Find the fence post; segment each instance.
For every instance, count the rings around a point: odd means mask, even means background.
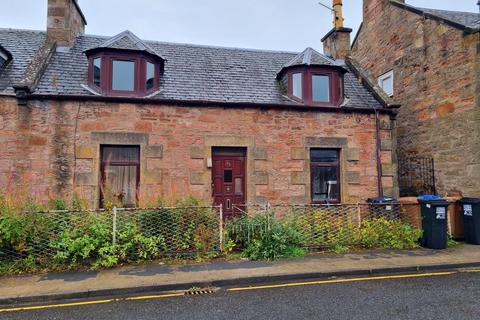
[[[117,218],[117,208],[115,205],[113,209],[112,226],[112,243],[114,247],[116,244],[116,238],[117,224],[116,226]]]
[[[357,207],[358,223],[358,227],[361,227],[361,219],[362,221],[361,214],[361,207],[359,203],[357,201]]]
[[[220,249],[222,253],[224,251],[224,247],[223,230],[223,206],[221,205],[219,205],[219,231]]]

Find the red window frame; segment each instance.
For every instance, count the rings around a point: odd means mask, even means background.
[[[341,163],[340,159],[341,155],[341,150],[333,148],[312,148],[312,150],[319,149],[331,150],[335,150],[338,156],[338,160],[334,162],[327,162],[313,161],[310,158],[310,178],[311,200],[311,204],[319,204],[332,203],[334,204],[341,203],[341,188],[342,186],[340,173],[341,175]],[[319,201],[314,199],[314,190],[313,186],[314,182],[313,172],[313,168],[317,168],[319,167],[336,167],[337,178],[338,194],[338,199],[331,199]]]
[[[158,62],[144,54],[139,53],[100,52],[89,57],[88,82],[91,87],[99,91],[101,94],[118,96],[137,97],[142,97],[158,90],[160,83],[160,65]],[[135,63],[134,72],[134,91],[113,90],[112,86],[113,82],[113,60],[127,61],[131,61]],[[155,68],[154,73],[154,84],[153,88],[147,90],[146,81],[146,63],[149,62],[153,64]],[[101,60],[100,87],[95,85],[93,77],[94,75],[93,62],[96,58],[100,58]]]
[[[344,87],[343,83],[344,79],[343,73],[335,69],[325,67],[305,66],[293,67],[287,72],[288,88],[288,93],[289,97],[296,101],[309,105],[316,106],[338,106],[343,102],[344,92]],[[330,93],[329,96],[330,100],[327,102],[317,102],[313,101],[313,82],[312,77],[315,75],[329,76],[329,89]],[[297,73],[302,73],[302,100],[293,95],[293,74]]]
[[[135,180],[136,186],[136,203],[138,206],[139,198],[138,192],[140,185],[140,166],[141,158],[140,146],[134,145],[111,145],[105,144],[107,145],[101,145],[100,148],[100,192],[99,207],[102,208],[104,207],[104,198],[105,196],[103,192],[105,188],[106,177],[105,172],[105,166],[136,166],[136,182]],[[138,161],[104,161],[103,159],[104,147],[132,148],[136,148],[138,153]]]

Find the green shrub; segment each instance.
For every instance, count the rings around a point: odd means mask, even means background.
[[[305,254],[303,249],[304,241],[302,235],[290,225],[287,223],[282,223],[271,214],[265,214],[252,217],[244,216],[230,222],[228,226],[227,233],[229,240],[233,241],[239,246],[244,248],[243,255],[252,260],[257,260],[261,259],[274,260],[282,257],[301,256]]]
[[[111,228],[109,219],[104,215],[93,213],[85,213],[86,216],[74,215],[70,220],[67,228],[61,231],[57,239],[53,239],[50,243],[50,247],[55,251],[54,259],[57,264],[65,265],[72,267],[81,264],[86,264],[86,265],[98,263],[98,260],[103,258],[110,259],[108,253],[112,253],[112,249],[109,248],[112,244]]]
[[[159,236],[168,241],[167,249],[171,253],[193,253],[206,254],[218,249],[218,218],[211,208],[191,208],[186,207],[182,208],[166,208],[145,210],[139,213],[139,228],[144,235],[151,236]],[[183,206],[199,204],[190,199],[189,202],[177,203]]]
[[[209,257],[219,249],[218,233],[219,223],[217,214],[211,208],[162,208],[134,212],[118,211],[117,216],[117,229],[115,246],[113,242],[112,214],[108,211],[104,212],[76,211],[84,209],[81,200],[75,195],[72,205],[74,212],[66,212],[66,202],[56,199],[49,202],[49,207],[58,210],[48,212],[30,200],[23,204],[15,204],[15,200],[7,201],[0,196],[0,272],[8,272],[13,269],[19,270],[30,270],[40,267],[50,267],[54,265],[61,268],[74,268],[80,265],[99,267],[109,267],[125,262],[151,260],[170,253],[181,254],[188,253]],[[197,206],[202,204],[192,196],[176,202],[180,206]]]
[[[149,235],[140,231],[135,223],[130,221],[119,227],[117,234],[117,243],[115,247],[115,253],[122,261],[132,261],[151,260],[159,256],[166,251],[165,239],[160,235]]]
[[[299,231],[304,237],[309,247],[330,248],[348,247],[356,241],[355,228],[351,220],[348,216],[335,213],[325,209],[319,209],[308,213],[294,216],[292,223],[295,229]]]
[[[19,208],[8,205],[4,198],[0,198],[0,256],[8,254],[20,258],[25,258],[40,246],[41,246],[40,239],[45,239],[50,233],[49,231],[53,224],[53,222],[50,217],[42,213],[42,209],[31,201],[29,201],[23,206]]]
[[[50,199],[49,202],[49,208],[53,210],[68,210],[67,203],[62,199],[54,198],[56,199]]]
[[[362,221],[361,225],[358,231],[359,244],[365,248],[403,249],[410,249],[418,247],[418,241],[422,235],[422,231],[415,228],[409,224],[404,223],[399,220],[389,220],[385,218],[375,218],[377,219],[366,220]]]

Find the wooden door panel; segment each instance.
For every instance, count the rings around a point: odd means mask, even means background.
[[[212,187],[215,205],[222,205],[225,217],[230,217],[239,211],[237,208],[245,204],[246,200],[245,183],[245,156],[238,155],[218,154],[213,153],[212,183]]]

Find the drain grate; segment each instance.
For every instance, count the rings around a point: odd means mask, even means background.
[[[184,292],[184,295],[194,295],[211,294],[215,292],[215,290],[213,289],[207,288],[205,289],[191,289]]]

